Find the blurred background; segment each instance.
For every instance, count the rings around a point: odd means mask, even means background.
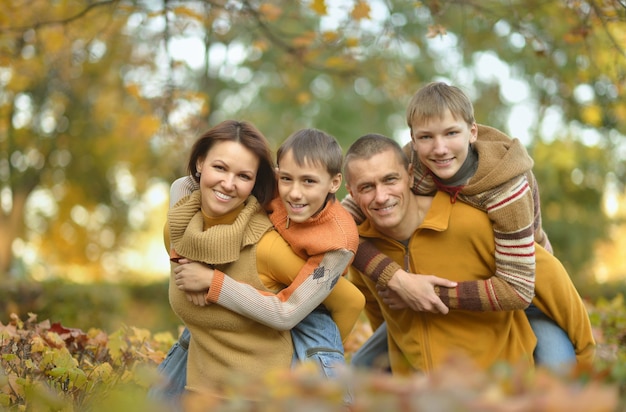
[[[191,143],[207,128],[229,117],[254,122],[276,148],[293,130],[312,126],[332,133],[346,149],[355,138],[370,132],[386,134],[405,144],[409,139],[404,110],[411,96],[423,83],[439,80],[461,87],[474,101],[477,121],[500,129],[524,142],[535,161],[534,171],[540,184],[544,225],[558,257],[568,270],[581,295],[590,302],[626,292],[625,158],[626,154],[626,5],[623,0],[490,0],[410,1],[388,0],[233,1],[115,0],[0,0],[0,322],[6,323],[11,312],[24,317],[30,312],[70,327],[112,330],[123,324],[159,331],[176,331],[179,323],[168,304],[169,263],[162,236],[171,181],[183,174]]]

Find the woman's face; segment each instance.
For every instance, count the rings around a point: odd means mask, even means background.
[[[251,193],[254,186],[260,161],[258,156],[240,143],[232,141],[221,141],[214,144],[203,159],[198,160],[197,169],[201,174],[199,183],[201,192],[202,202],[201,208],[206,215],[212,217],[220,217],[232,211],[244,203]]]

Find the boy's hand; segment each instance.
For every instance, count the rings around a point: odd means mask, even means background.
[[[179,290],[189,293],[198,292],[207,293],[213,279],[214,270],[207,265],[199,262],[191,261],[187,259],[181,259],[178,266],[174,268],[174,280]]]

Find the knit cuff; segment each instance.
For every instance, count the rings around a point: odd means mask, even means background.
[[[387,287],[388,283],[396,272],[402,268],[400,265],[393,261],[389,261],[391,262],[386,266],[384,268],[377,281],[377,285],[381,287]]]
[[[208,303],[216,303],[218,302],[224,280],[225,274],[217,269],[214,269],[214,273],[213,280],[206,296],[204,300]]]

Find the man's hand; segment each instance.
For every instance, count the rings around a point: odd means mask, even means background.
[[[449,309],[441,300],[435,292],[435,286],[446,287],[456,287],[457,283],[437,276],[427,275],[412,274],[402,270],[398,270],[387,284],[389,291],[379,291],[379,295],[383,297],[383,301],[393,309],[399,309],[408,307],[416,311],[421,311],[435,313],[447,314]],[[400,300],[404,302],[405,306],[402,306]]]
[[[195,292],[201,292],[206,294],[213,280],[214,270],[207,265],[202,263],[189,260],[184,258],[179,260],[179,266],[174,268],[174,279],[178,289],[189,294],[193,294]]]

